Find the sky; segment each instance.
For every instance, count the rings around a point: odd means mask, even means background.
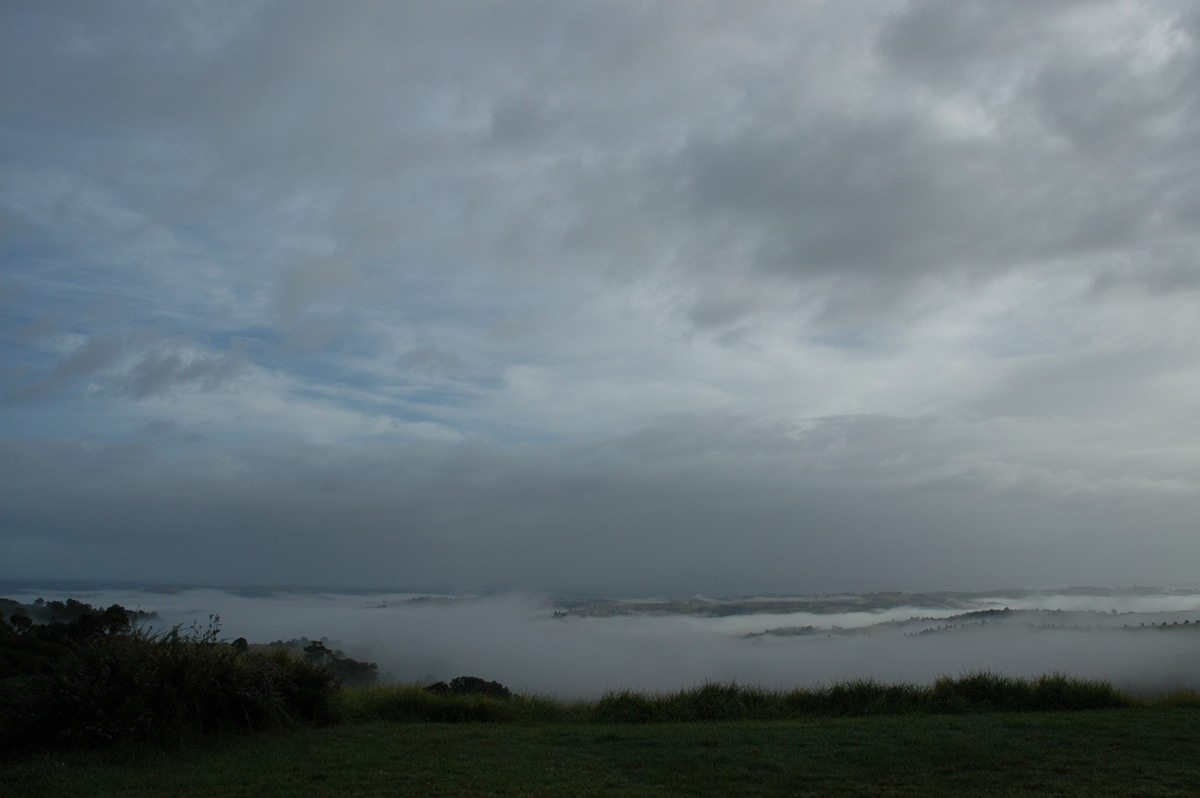
[[[9,1],[0,6],[0,577],[663,594],[965,589],[1082,584],[1195,584],[1200,540],[1200,9],[1186,0],[874,0],[526,2]]]

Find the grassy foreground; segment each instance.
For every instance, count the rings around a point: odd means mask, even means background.
[[[1200,711],[1156,706],[1082,712],[1007,712],[806,718],[797,720],[666,723],[437,723],[357,722],[249,737],[215,737],[199,744],[44,755],[0,769],[0,795],[54,798],[120,796],[255,796],[520,796],[599,795],[611,796],[846,795],[885,796],[1195,796],[1200,779]]]
[[[917,686],[853,682],[817,689],[775,692],[735,685],[710,684],[668,694],[610,693],[598,701],[573,703],[528,696],[445,695],[410,686],[345,689],[333,694],[326,726],[300,725],[255,736],[244,732],[133,739],[100,749],[45,752],[0,766],[0,796],[255,796],[330,796],[781,795],[1194,796],[1200,783],[1200,697],[1190,691],[1151,699],[1136,699],[1104,683],[1053,675],[1030,681],[983,673]]]
[[[338,689],[336,675],[314,657],[252,650],[244,641],[218,641],[215,615],[208,628],[150,633],[132,629],[127,611],[116,605],[102,611],[78,602],[21,608],[34,612],[62,609],[69,617],[36,624],[30,615],[0,616],[0,796],[244,796],[663,795],[1200,795],[1200,695],[1187,691],[1146,699],[1117,690],[1109,683],[1053,674],[1027,680],[983,671],[915,686],[856,681],[776,692],[735,684],[706,684],[672,693],[611,692],[596,701],[567,702],[512,693],[502,685],[466,675],[447,684]]]

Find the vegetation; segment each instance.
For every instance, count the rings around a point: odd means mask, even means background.
[[[1083,680],[1059,674],[1027,680],[980,672],[957,679],[943,678],[928,686],[888,685],[870,681],[845,682],[822,688],[775,691],[735,684],[708,684],[671,693],[647,694],[626,690],[610,692],[595,702],[564,702],[542,697],[518,695],[499,697],[481,691],[456,693],[433,686],[393,685],[342,691],[333,698],[334,715],[345,721],[472,722],[685,723],[719,721],[773,721],[823,717],[844,717],[910,714],[958,714],[1002,711],[1027,712],[1110,709],[1149,705],[1145,699],[1132,698],[1106,682]],[[1174,705],[1187,705],[1193,693],[1180,693],[1170,698]]]
[[[221,642],[215,617],[207,628],[150,633],[133,627],[125,608],[94,609],[76,602],[69,611],[37,624],[19,610],[10,622],[0,615],[0,761],[0,795],[47,796],[142,794],[341,795],[595,795],[859,794],[874,795],[1186,795],[1200,779],[1200,767],[1191,750],[1200,728],[1200,696],[1184,691],[1152,699],[1136,698],[1105,683],[1055,674],[1029,680],[982,672],[917,686],[854,681],[809,689],[774,691],[738,684],[706,684],[670,693],[610,692],[597,700],[572,702],[512,693],[501,684],[467,676],[434,685],[340,686],[330,664],[352,660],[320,643],[256,652],[243,641]],[[349,668],[374,674],[372,663],[356,663]]]
[[[63,601],[53,600],[48,602],[41,598],[36,599],[32,604],[23,604],[7,598],[0,598],[0,616],[7,617],[16,616],[28,619],[31,623],[46,624],[78,622],[82,619],[96,615],[96,610],[86,603],[70,598]],[[156,619],[158,613],[139,610],[130,610],[116,606],[129,622],[133,624]]]
[[[283,648],[299,651],[308,662],[324,667],[334,675],[342,685],[350,687],[362,687],[374,685],[380,681],[376,663],[359,661],[349,657],[341,650],[329,648],[326,639],[314,641],[302,637],[288,641],[275,641],[266,646],[271,650]]]
[[[331,671],[284,652],[250,653],[237,646],[219,642],[215,616],[207,630],[174,628],[160,634],[132,628],[128,612],[118,605],[100,611],[86,606],[72,621],[36,624],[20,613],[7,622],[0,616],[0,756],[12,756],[36,751],[100,745],[125,740],[178,738],[208,732],[262,730],[299,723],[331,720],[330,701],[338,685]]]

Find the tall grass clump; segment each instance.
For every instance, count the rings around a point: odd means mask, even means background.
[[[922,713],[1083,710],[1114,708],[1132,705],[1134,699],[1105,682],[1082,680],[1058,674],[1027,680],[984,672],[957,678],[942,678],[927,686],[908,684],[888,685],[869,680],[852,680],[818,688],[778,692],[739,685],[711,683],[667,694],[645,694],[627,690],[608,692],[594,704],[590,714],[594,721],[632,723],[794,719],[809,716],[868,716]]]
[[[1032,680],[1021,679],[988,672],[981,672],[955,679],[944,677],[936,681],[930,689],[930,710],[944,712],[1016,711],[1044,711],[1105,709],[1129,706],[1134,700],[1107,682],[1077,678],[1058,673],[1045,675]]]
[[[802,689],[780,692],[736,684],[709,683],[672,693],[647,695],[627,690],[606,693],[595,705],[593,713],[596,720],[633,723],[648,722],[684,722],[738,720],[776,720],[812,716],[838,716],[892,714],[928,709],[928,702],[923,688],[907,685],[884,685],[872,681],[856,680],[816,689]]]
[[[336,716],[344,720],[386,720],[406,722],[494,722],[516,720],[516,715],[510,706],[512,699],[478,695],[444,695],[432,692],[418,685],[387,685],[342,690],[333,701],[333,710]]]
[[[797,692],[811,692],[811,696],[792,700],[803,706],[808,697],[808,713],[813,714],[840,716],[857,716],[903,714],[927,709],[927,691],[919,686],[905,684],[889,685],[869,680],[853,680],[834,684],[821,690]]]
[[[658,695],[647,695],[627,689],[611,691],[605,693],[594,706],[592,713],[595,720],[600,721],[627,723],[642,723],[665,720],[664,714],[660,708],[663,702],[662,697]]]
[[[516,694],[505,696],[445,692],[413,685],[394,685],[343,689],[333,698],[333,714],[342,721],[387,720],[406,722],[528,722],[643,723],[770,720],[785,720],[816,716],[833,717],[912,714],[977,713],[996,711],[1050,711],[1106,709],[1130,706],[1138,702],[1108,683],[1053,674],[1030,680],[984,672],[956,678],[944,677],[928,685],[885,684],[869,680],[852,680],[816,688],[777,691],[732,683],[707,683],[674,692],[646,693],[628,689],[611,690],[595,701],[564,702],[549,698]],[[1193,693],[1180,693],[1168,703],[1173,706],[1200,706],[1200,698]]]
[[[666,707],[669,714],[686,721],[767,719],[779,716],[779,696],[770,692],[737,684],[708,683],[689,690],[683,690],[667,698]]]
[[[217,640],[215,621],[208,630],[123,631],[76,639],[67,634],[50,641],[48,633],[33,631],[5,637],[6,666],[0,682],[0,750],[8,754],[39,750],[98,745],[129,739],[173,739],[206,732],[254,731],[304,722],[331,720],[330,700],[338,687],[332,673],[283,651],[253,654]]]
[[[1189,709],[1200,709],[1200,693],[1192,689],[1175,689],[1152,698],[1142,700],[1147,705],[1160,708]]]

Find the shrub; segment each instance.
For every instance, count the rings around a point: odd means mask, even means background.
[[[502,699],[511,697],[511,691],[506,687],[498,682],[485,680],[477,677],[465,676],[453,678],[449,685],[441,681],[428,686],[425,690],[442,695],[479,695]]]
[[[336,678],[327,670],[281,652],[266,654],[241,653],[234,646],[217,641],[216,618],[207,631],[173,629],[161,634],[142,632],[109,634],[57,643],[52,651],[45,648],[45,641],[17,639],[17,643],[38,643],[13,659],[21,670],[0,682],[0,750],[10,754],[39,749],[98,745],[124,739],[180,737],[201,732],[265,729],[305,721],[322,721],[331,718],[330,700],[336,688]]]

